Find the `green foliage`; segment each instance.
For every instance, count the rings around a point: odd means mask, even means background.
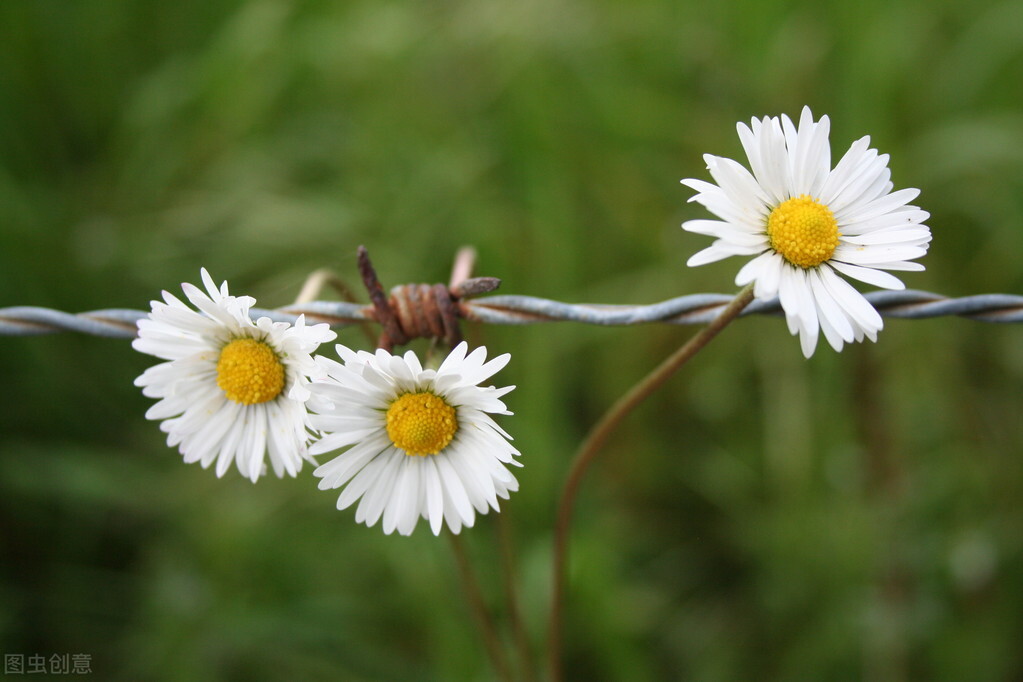
[[[961,0],[829,3],[794,1],[545,0],[145,2],[0,2],[0,305],[39,305],[74,311],[111,307],[146,308],[159,291],[197,280],[200,266],[271,308],[294,299],[307,272],[327,266],[355,284],[355,247],[366,244],[385,284],[445,280],[456,248],[471,243],[480,251],[478,273],[503,278],[502,291],[576,301],[643,303],[701,291],[732,291],[736,260],[689,271],[683,262],[706,241],[677,227],[701,213],[677,179],[705,176],[701,153],[740,156],[734,122],[811,107],[832,117],[835,154],[864,133],[890,155],[895,186],[918,186],[935,237],[925,273],[907,273],[908,286],[954,295],[1023,291],[1023,98],[1023,3]],[[586,481],[576,518],[567,619],[568,678],[583,680],[1003,680],[1023,678],[1023,512],[1022,329],[950,319],[888,323],[877,344],[803,358],[777,318],[738,322],[624,424]],[[388,537],[333,509],[335,495],[317,491],[308,469],[296,481],[217,479],[167,448],[132,380],[151,362],[121,341],[65,336],[0,340],[0,373],[8,389],[0,429],[0,642],[3,653],[90,653],[97,678],[114,680],[491,679],[448,549],[421,527],[413,538]],[[537,652],[544,644],[553,509],[573,448],[612,400],[688,337],[682,328],[604,329],[553,326],[467,330],[472,338],[514,358],[499,380],[520,387],[507,398],[516,416],[503,421],[524,454],[520,490],[504,507],[514,528],[525,618]],[[493,517],[465,534],[491,604],[502,604]]]

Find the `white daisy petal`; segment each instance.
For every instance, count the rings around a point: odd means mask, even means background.
[[[760,229],[748,229],[745,225],[738,230],[732,225],[722,221],[696,220],[683,223],[682,228],[688,231],[715,237],[722,240],[746,247],[753,246],[759,251],[769,248],[769,241]]]
[[[396,486],[401,466],[404,458],[396,451],[390,448],[384,454],[375,459],[346,486],[338,498],[336,507],[340,510],[347,508],[356,500],[360,500],[355,517],[357,522],[364,522],[370,525],[375,524],[384,512]]]
[[[730,250],[720,248],[717,246],[718,242],[715,242],[715,244],[695,254],[687,260],[687,266],[694,267],[719,261],[737,254],[734,253]]]
[[[852,342],[856,336],[851,323],[841,307],[830,294],[823,282],[821,272],[824,268],[818,268],[812,272],[812,276],[816,281],[812,289],[821,327],[833,348],[840,351],[842,347],[842,342],[836,342],[836,338],[846,342]]]
[[[919,189],[911,188],[898,191],[870,201],[851,205],[843,210],[838,220],[852,222],[870,220],[902,208],[919,195]],[[838,217],[838,210],[835,215]]]
[[[869,150],[870,136],[864,136],[852,144],[850,148],[843,156],[835,167],[829,174],[820,191],[818,198],[827,205],[833,205],[838,194],[844,190],[847,185],[858,177],[858,169],[871,162],[876,156],[876,150]]]
[[[866,221],[847,222],[841,225],[841,232],[844,237],[866,234],[872,232],[896,228],[903,229],[914,227],[927,227],[923,223],[930,217],[929,213],[912,206],[905,206],[892,212]],[[927,232],[928,240],[930,236],[928,228]]]
[[[318,486],[321,490],[334,489],[340,487],[346,483],[373,460],[388,449],[389,443],[385,436],[378,436],[374,438],[369,438],[346,451],[345,457],[337,457],[321,465],[314,470],[314,475],[320,478]],[[330,434],[322,439],[319,443],[329,442],[331,436],[339,434]],[[338,447],[346,446],[351,443],[345,442]]]
[[[820,323],[820,327],[828,343],[837,351],[841,351],[845,342],[845,340],[840,332],[834,327],[832,323],[835,318],[830,317],[826,314],[825,309],[819,306],[820,301],[815,300],[818,305],[818,316]]]
[[[452,502],[453,508],[464,525],[471,527],[474,517],[474,511],[468,493],[449,459],[445,458],[438,458],[435,462],[446,494]]]
[[[451,373],[458,373],[458,368],[460,368],[465,360],[468,349],[468,344],[464,340],[451,350],[436,372],[440,375]]]
[[[426,518],[429,522],[434,536],[439,535],[440,531],[443,526],[444,496],[439,474],[434,458],[426,458],[424,464],[425,514]]]
[[[893,290],[900,290],[905,289],[904,283],[896,277],[882,270],[863,267],[844,263],[834,260],[829,263],[833,268],[849,277],[880,287]]]
[[[840,244],[835,250],[832,257],[834,260],[861,265],[875,266],[880,263],[912,260],[923,256],[927,250],[926,246],[916,245],[872,245],[866,246],[846,244]]]
[[[840,222],[846,222],[853,219],[850,215],[851,210],[865,206],[887,187],[889,175],[887,168],[888,155],[879,155],[872,148],[864,157],[861,163],[855,170],[855,174],[850,176],[846,185],[828,205]]]
[[[779,298],[790,333],[799,336],[802,353],[810,358],[821,332],[836,351],[849,341],[874,340],[884,323],[866,299],[836,273],[879,287],[901,289],[904,283],[886,270],[918,271],[924,268],[913,261],[925,255],[932,235],[925,223],[930,214],[910,204],[920,193],[915,189],[893,190],[887,156],[870,147],[869,135],[854,142],[832,170],[829,142],[830,122],[826,116],[815,122],[809,107],[803,107],[797,124],[787,116],[767,117],[737,124],[737,132],[749,162],[749,170],[729,159],[705,154],[704,158],[715,184],[694,178],[681,181],[697,193],[690,199],[706,207],[718,220],[690,220],[682,224],[685,230],[715,238],[711,244],[688,259],[687,266],[699,266],[736,255],[754,256],[738,271],[736,285],[753,284],[755,299]]]
[[[322,439],[311,447],[314,454],[340,449],[334,458],[313,470],[321,489],[344,487],[338,498],[339,510],[359,501],[354,520],[372,527],[379,519],[384,533],[412,534],[420,518],[426,519],[435,536],[445,524],[454,533],[474,524],[476,514],[498,509],[498,498],[504,498],[519,485],[506,466],[517,464],[518,451],[509,443],[511,437],[494,422],[490,414],[510,414],[500,398],[515,387],[478,386],[509,363],[507,353],[486,361],[486,349],[481,347],[470,352],[464,341],[453,349],[437,370],[425,369],[415,355],[394,356],[379,349],[373,355],[337,346],[342,362],[318,360],[325,372],[309,384],[312,427],[323,432]]]
[[[915,262],[895,261],[897,262],[891,262],[877,263],[873,264],[873,268],[884,270],[907,271],[912,271],[917,272],[926,270],[923,265]]]
[[[399,460],[398,470],[393,491],[388,500],[384,509],[381,525],[385,534],[390,534],[400,527],[404,528],[406,524],[406,519],[409,514],[409,508],[415,501],[416,490],[413,486],[416,468],[409,458],[405,457]]]
[[[480,441],[467,437],[458,445],[449,446],[450,454],[450,460],[458,473],[469,495],[470,501],[479,513],[486,513],[488,507],[497,508],[496,490],[494,481],[490,474],[482,469],[485,465],[482,461],[476,461],[472,454],[472,450],[478,451],[482,450]]]
[[[161,429],[168,432],[168,445],[177,446],[186,463],[198,462],[205,468],[216,462],[215,473],[223,477],[233,462],[240,473],[254,482],[265,473],[267,457],[275,474],[295,476],[308,456],[309,418],[303,400],[311,373],[319,368],[310,355],[320,343],[336,337],[326,324],[306,326],[301,318],[295,326],[263,318],[253,323],[248,311],[256,302],[250,297],[229,295],[226,281],[218,288],[205,268],[200,273],[206,291],[187,283],[181,287],[198,312],[164,291],[164,302],[153,301],[151,314],[138,322],[138,336],[133,342],[134,349],[167,361],[146,370],[135,382],[147,397],[161,399],[145,413],[148,419],[161,420]],[[222,357],[230,359],[221,367]]]
[[[748,263],[741,268],[736,276],[736,283],[740,286],[745,286],[753,281],[757,281],[764,276],[764,271],[770,268],[773,252],[765,252]],[[777,288],[775,285],[773,293],[777,293]]]
[[[804,357],[808,358],[812,356],[816,348],[818,337],[818,327],[806,328],[808,327],[799,327],[799,334],[800,346]]]
[[[230,425],[227,435],[222,442],[219,450],[213,449],[202,451],[192,450],[192,455],[201,456],[200,463],[203,468],[207,468],[215,461],[229,463],[234,460],[238,448],[244,437],[245,431],[245,425],[238,417],[241,406],[232,404],[225,406],[225,411],[231,412],[231,418],[226,419],[224,414],[219,415],[219,418],[229,421]],[[194,461],[186,451],[185,456],[185,463]]]
[[[757,182],[753,175],[739,164],[731,159],[707,156],[708,169],[729,200],[736,204],[745,213],[757,215],[760,208],[769,201],[767,196]]]
[[[815,328],[817,324],[816,310],[812,303],[812,296],[809,284],[809,276],[808,272],[800,268],[789,266],[783,266],[781,273],[778,295],[784,309],[799,319],[801,328],[806,329]]]
[[[767,212],[763,205],[754,210],[748,206],[744,208],[736,204],[719,188],[715,187],[716,192],[707,192],[695,194],[690,200],[702,205],[709,211],[723,220],[734,225],[745,225],[750,229],[757,229],[762,220],[766,218]]]
[[[401,535],[407,536],[411,534],[417,524],[421,514],[421,510],[425,502],[425,482],[423,474],[424,468],[422,462],[412,458],[404,457],[406,469],[403,489],[398,497],[401,501],[396,528]]]
[[[883,326],[883,321],[879,314],[862,295],[847,282],[836,275],[830,267],[823,267],[818,270],[821,280],[829,293],[849,316],[852,323],[861,330],[869,334],[880,330]]]
[[[762,300],[772,298],[777,296],[782,272],[787,265],[782,257],[774,251],[765,252],[767,257],[764,264],[761,268],[761,274],[755,281],[754,295]]]
[[[854,236],[843,235],[842,241],[846,243],[865,246],[896,244],[924,244],[930,242],[931,236],[928,227],[918,225],[908,229],[894,228],[881,229]]]

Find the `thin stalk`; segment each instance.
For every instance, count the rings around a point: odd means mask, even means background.
[[[575,454],[558,506],[554,538],[552,595],[548,639],[550,682],[559,682],[561,678],[562,614],[566,575],[566,557],[574,501],[584,475],[609,437],[626,417],[680,368],[703,348],[753,300],[753,284],[745,287],[712,322],[698,332],[681,347],[619,398],[594,426]]]
[[[486,607],[480,586],[473,571],[464,546],[459,535],[452,533],[447,533],[459,570],[462,587],[479,630],[492,665],[498,678],[504,682],[513,682],[513,678],[493,620]]]
[[[515,555],[509,523],[506,517],[508,512],[497,514],[497,528],[503,572],[504,588],[512,634],[520,661],[520,667],[521,679],[525,682],[532,682],[536,679],[534,662],[528,636],[523,622],[515,580],[517,573],[514,559]]]

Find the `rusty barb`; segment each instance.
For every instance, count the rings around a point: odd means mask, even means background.
[[[464,247],[457,253],[449,284],[406,284],[396,286],[386,295],[369,258],[367,249],[360,245],[358,249],[358,270],[372,302],[372,316],[382,330],[376,345],[390,352],[394,346],[404,344],[416,338],[441,338],[451,348],[462,340],[458,318],[466,317],[460,301],[472,296],[492,292],[500,286],[500,279],[491,277],[470,277],[477,253],[470,247]]]

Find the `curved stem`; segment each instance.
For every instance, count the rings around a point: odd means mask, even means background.
[[[485,647],[497,677],[504,682],[512,682],[513,678],[499,638],[495,624],[486,607],[480,586],[473,571],[463,544],[459,535],[452,533],[447,533],[458,567],[463,589],[484,642]]]
[[[675,372],[707,344],[753,300],[753,284],[746,286],[710,324],[702,329],[680,348],[618,399],[591,430],[576,452],[558,505],[554,538],[552,595],[548,639],[550,682],[558,682],[561,678],[561,650],[562,608],[565,587],[566,559],[573,504],[583,477],[608,438],[628,414],[666,381]]]
[[[507,517],[509,511],[505,511],[496,515],[497,532],[502,561],[505,596],[508,606],[508,613],[513,637],[520,661],[520,679],[524,682],[533,682],[536,678],[533,658],[527,632],[523,621],[515,579],[516,575],[515,552],[513,546],[511,531]]]

